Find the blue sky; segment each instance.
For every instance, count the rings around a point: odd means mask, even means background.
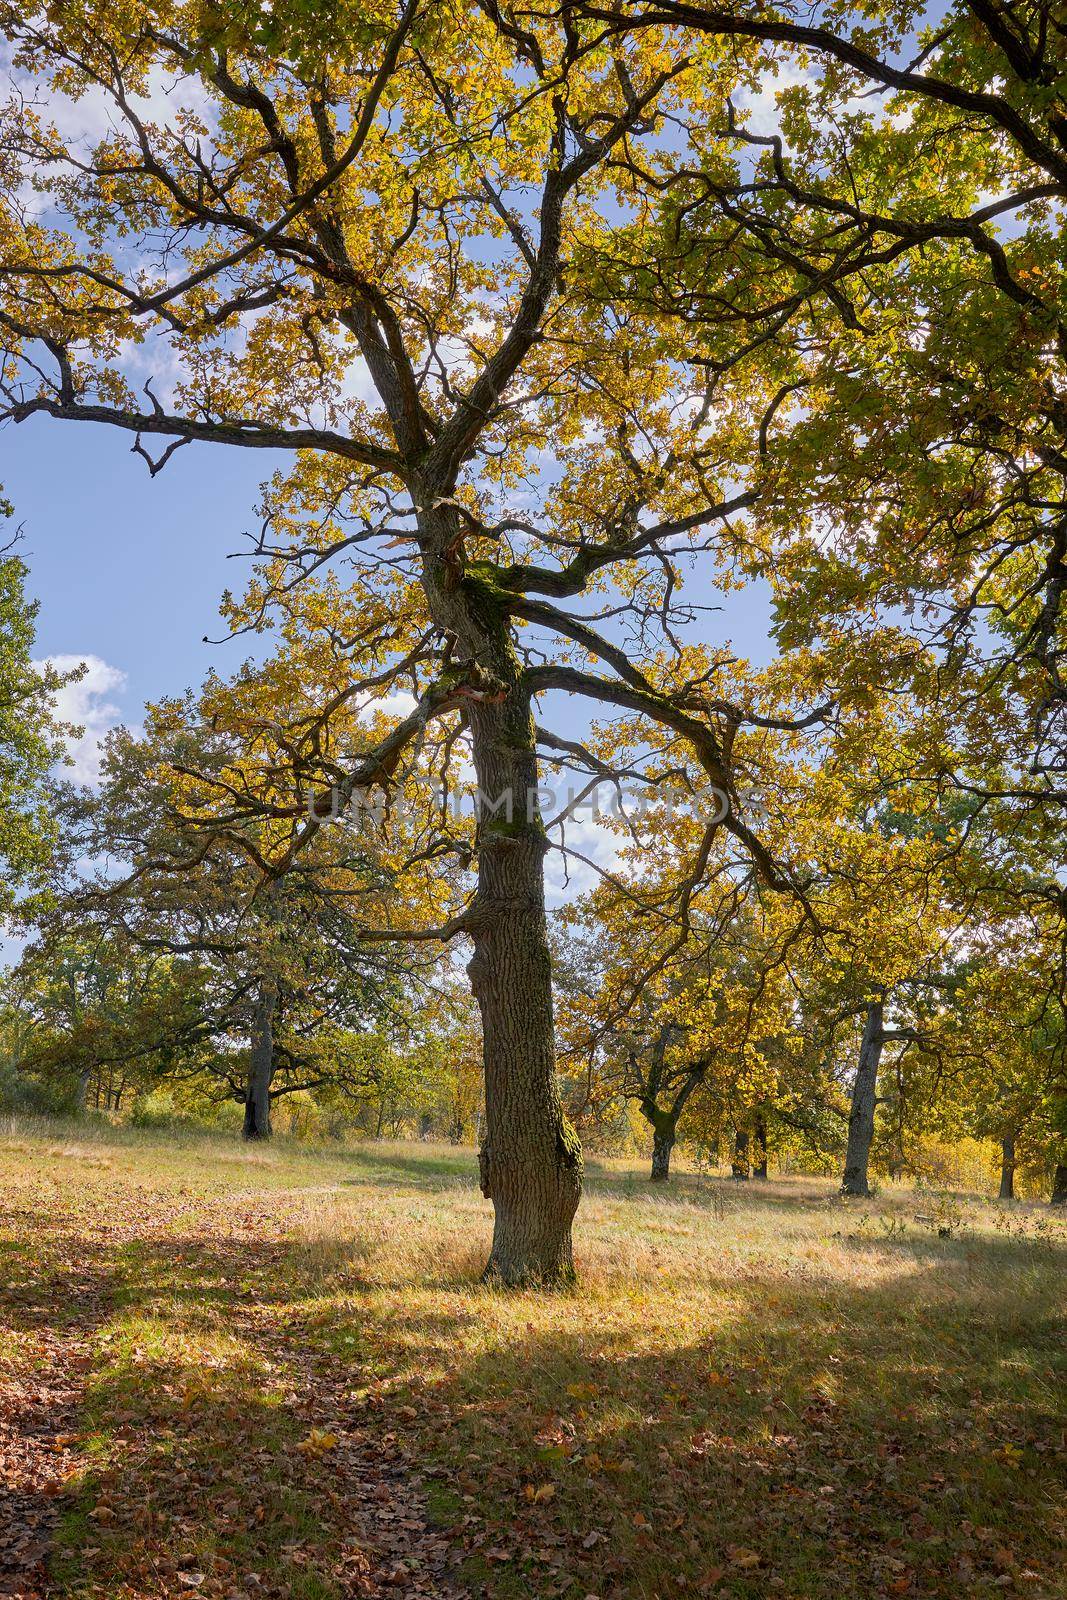
[[[0,478],[24,535],[20,550],[30,569],[29,589],[40,601],[36,654],[95,656],[125,676],[125,684],[107,691],[126,719],[137,722],[144,701],[197,683],[211,664],[228,672],[250,651],[248,639],[213,646],[202,642],[204,635],[219,638],[218,602],[224,587],[242,588],[249,562],[227,556],[243,548],[242,533],[254,528],[258,486],[276,465],[273,455],[192,445],[177,453],[160,476],[151,480],[143,461],[130,453],[130,437],[104,426],[60,423],[40,416],[0,434]]]
[[[101,425],[63,423],[39,417],[0,433],[0,479],[24,533],[21,552],[30,569],[29,590],[39,601],[37,656],[92,657],[112,670],[94,669],[77,691],[71,713],[89,723],[89,742],[112,721],[139,722],[143,702],[196,685],[211,666],[228,674],[252,651],[247,637],[210,645],[223,634],[217,606],[224,588],[242,589],[249,570],[243,535],[256,527],[258,487],[284,459],[283,454],[193,444],[179,451],[154,480],[142,460],[131,453],[129,436]],[[707,634],[717,640],[730,638],[738,651],[762,659],[768,654],[766,595],[753,587],[726,597],[723,611],[708,621]]]

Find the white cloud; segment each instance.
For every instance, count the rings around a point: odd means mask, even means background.
[[[40,83],[28,72],[13,68],[11,48],[5,48],[0,53],[0,87],[42,100],[45,113],[63,139],[76,146],[91,147],[119,130],[128,131],[128,124],[113,96],[100,86],[91,85],[75,98],[50,85],[42,95]],[[177,79],[161,66],[154,66],[147,75],[147,94],[127,92],[127,100],[135,115],[143,122],[163,128],[173,128],[181,111],[190,112],[212,128],[215,120],[214,105],[199,80],[192,76]]]
[[[373,716],[379,714],[400,720],[410,715],[417,705],[416,697],[407,690],[396,690],[382,695],[369,695],[359,703],[359,716]]]
[[[627,840],[618,830],[592,813],[587,803],[568,819],[564,830],[552,829],[551,837],[554,843],[561,842],[578,855],[566,856],[557,849],[552,848],[546,858],[545,875],[546,899],[550,907],[557,907],[595,888],[601,879],[601,873],[618,871]],[[611,796],[600,792],[599,802],[606,807],[611,804]]]
[[[789,59],[779,62],[776,69],[769,69],[760,73],[755,87],[742,89],[736,98],[741,124],[753,133],[765,137],[782,134],[779,98],[782,93],[793,87],[816,88],[821,80],[821,72],[817,67],[803,66]],[[908,126],[914,109],[908,105],[890,114],[884,110],[892,92],[875,87],[848,96],[840,105],[840,112],[845,115],[861,112],[886,121],[899,130]],[[833,125],[820,117],[815,124],[829,134]]]
[[[742,125],[750,132],[765,137],[781,133],[781,118],[778,105],[778,95],[791,87],[816,84],[818,76],[812,70],[789,61],[778,64],[777,71],[765,71],[760,74],[758,88],[745,88],[736,97]]]
[[[75,725],[83,730],[79,736],[68,739],[67,746],[72,765],[64,770],[75,782],[95,787],[100,783],[101,744],[106,734],[122,720],[122,708],[108,697],[125,689],[127,674],[93,654],[80,655],[62,654],[48,657],[40,666],[51,665],[58,673],[67,673],[81,666],[86,670],[80,678],[65,685],[57,692],[55,699],[56,713],[60,720]]]
[[[13,65],[14,49],[8,42],[0,43],[0,102],[12,98],[30,103],[74,153],[84,158],[101,141],[120,131],[130,135],[131,129],[112,95],[96,84],[75,97]],[[193,113],[211,132],[217,124],[217,112],[211,99],[194,74],[179,78],[159,64],[148,72],[145,94],[127,92],[127,102],[142,123],[162,129],[174,130],[181,111]],[[20,187],[18,198],[26,213],[36,218],[47,215],[52,206],[51,196],[39,194],[28,181]]]

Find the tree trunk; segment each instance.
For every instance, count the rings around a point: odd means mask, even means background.
[[[841,1193],[850,1196],[868,1196],[870,1192],[868,1178],[869,1156],[874,1130],[877,1079],[884,1042],[884,1004],[881,1000],[870,1003],[862,1038],[849,1120],[848,1139]]]
[[[573,1279],[571,1227],[581,1194],[582,1160],[579,1138],[563,1114],[556,1078],[552,978],[544,902],[544,857],[548,845],[540,812],[536,742],[531,697],[512,637],[510,619],[491,578],[466,559],[452,480],[422,483],[419,525],[425,553],[424,584],[433,621],[453,640],[457,699],[466,714],[478,787],[478,884],[466,927],[474,947],[468,971],[482,1021],[486,1119],[479,1160],[482,1191],[495,1205],[494,1235],[484,1277],[509,1285],[565,1283]]]
[[[1049,1203],[1054,1206],[1067,1206],[1067,1162],[1059,1162],[1056,1167],[1053,1180],[1052,1192]]]
[[[766,1120],[763,1114],[759,1113],[756,1118],[755,1129],[755,1140],[757,1155],[753,1173],[754,1179],[766,1181],[768,1173],[767,1136]]]
[[[273,1019],[274,999],[273,986],[264,980],[260,985],[252,1020],[251,1037],[250,1065],[245,1102],[243,1137],[247,1140],[270,1138],[272,1131],[270,1113],[270,1088],[274,1071],[273,1048]]]
[[[83,1067],[79,1073],[75,1095],[75,1113],[80,1116],[85,1114],[87,1108],[88,1094],[92,1071],[91,1067]]]
[[[1000,1200],[1010,1200],[1015,1198],[1014,1184],[1015,1164],[1015,1137],[1013,1132],[1002,1138],[1002,1161],[999,1194]]]
[[[651,1182],[668,1182],[670,1177],[670,1162],[675,1140],[675,1128],[664,1121],[654,1128],[654,1134],[651,1173]]]
[[[739,1129],[735,1131],[734,1151],[732,1163],[732,1177],[738,1181],[749,1181],[749,1135],[747,1131]]]
[[[653,1147],[650,1180],[654,1182],[667,1182],[670,1178],[670,1161],[676,1138],[678,1115],[676,1110],[662,1109],[650,1095],[638,1101],[639,1109],[653,1131]]]
[[[552,981],[544,902],[543,863],[546,843],[538,805],[534,735],[529,703],[514,690],[501,700],[471,705],[469,716],[480,795],[478,887],[471,930],[475,950],[467,971],[482,1015],[486,1125],[480,1156],[481,1189],[495,1206],[494,1238],[485,1276],[509,1285],[565,1283],[573,1278],[571,1226],[581,1193],[582,1161],[578,1137],[564,1116],[556,1083]]]

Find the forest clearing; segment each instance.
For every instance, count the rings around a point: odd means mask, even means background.
[[[0,657],[0,1595],[19,1600],[955,1600],[1067,1600],[1064,1520],[1067,1190],[1067,12],[1053,0],[0,0]]]

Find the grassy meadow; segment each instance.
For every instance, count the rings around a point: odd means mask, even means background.
[[[890,1189],[871,1202],[841,1202],[829,1182],[795,1179],[745,1184],[684,1172],[662,1189],[627,1164],[592,1161],[576,1236],[580,1285],[573,1294],[506,1294],[478,1285],[492,1216],[475,1185],[473,1152],[437,1145],[371,1145],[321,1152],[282,1141],[251,1150],[220,1138],[24,1126],[0,1136],[0,1471],[9,1509],[0,1533],[0,1593],[88,1597],[432,1596],[637,1597],[964,1597],[1007,1592],[1044,1600],[1067,1594],[1064,1558],[1067,1224],[1043,1207]]]

